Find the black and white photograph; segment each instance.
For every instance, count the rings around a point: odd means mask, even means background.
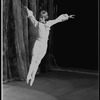
[[[99,100],[99,41],[99,0],[1,0],[1,88],[1,99],[4,100]]]

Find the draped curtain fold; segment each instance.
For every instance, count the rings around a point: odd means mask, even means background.
[[[24,8],[23,7],[23,6],[27,6],[27,7],[31,8],[31,9],[34,13],[35,16],[36,8],[35,4],[36,0],[4,0],[3,3],[3,81],[5,82],[13,80],[25,80],[28,71],[29,65],[30,59],[29,59],[31,54],[30,50],[32,47],[31,45],[34,43],[29,44],[32,39],[32,37],[30,40],[31,35],[34,34],[34,29],[32,29],[30,30],[31,25],[28,24],[28,19],[26,17],[26,13]],[[34,38],[33,40],[35,41]]]
[[[42,9],[44,10],[44,9],[48,11],[49,13],[50,19],[54,18],[53,17],[53,0],[3,0],[3,82],[5,83],[9,81],[16,80],[25,80],[26,78],[27,73],[29,68],[29,63],[30,65],[32,54],[31,56],[32,50],[32,49],[34,45],[36,38],[36,31],[33,24],[31,23],[29,19],[26,18],[26,12],[23,6],[27,6],[30,10],[32,10],[34,15],[37,19],[38,21],[39,17],[39,14]],[[50,39],[49,41],[51,41]]]

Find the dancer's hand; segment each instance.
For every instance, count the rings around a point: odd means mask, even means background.
[[[27,11],[27,17],[34,15],[32,14],[34,13],[25,6],[24,7]]]
[[[58,18],[59,21],[65,21],[69,19],[70,18],[74,18],[75,15],[62,14],[62,16],[61,14]]]
[[[74,18],[75,15],[69,15],[69,18]]]
[[[68,14],[63,14],[59,16],[58,19],[62,21],[68,20],[69,17]]]

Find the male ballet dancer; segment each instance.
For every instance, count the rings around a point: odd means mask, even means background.
[[[68,16],[68,14],[63,14],[61,15],[57,18],[53,20],[46,21],[48,18],[48,14],[45,10],[41,11],[40,16],[40,17],[39,21],[36,20],[33,14],[33,12],[26,7],[24,7],[28,10],[27,11],[28,16],[27,17],[31,20],[35,27],[38,27],[38,37],[36,41],[35,42],[32,52],[32,58],[29,70],[27,77],[27,84],[28,84],[30,80],[30,85],[31,87],[34,81],[37,70],[40,63],[43,57],[45,56],[47,48],[48,41],[49,31],[51,26],[57,23],[65,21],[69,19],[70,18],[74,18],[73,15]]]

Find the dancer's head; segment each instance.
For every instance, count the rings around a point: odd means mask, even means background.
[[[48,14],[47,11],[44,10],[40,12],[40,20],[39,18],[40,22],[45,23],[48,18]]]

